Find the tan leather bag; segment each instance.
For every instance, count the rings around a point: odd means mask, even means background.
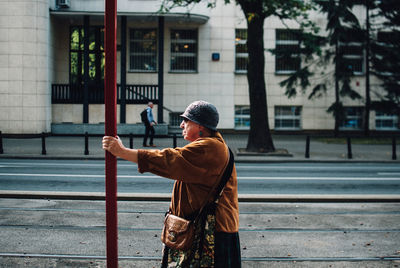
[[[233,168],[234,158],[232,151],[228,147],[229,153],[229,159],[228,166],[226,167],[221,179],[218,183],[218,180],[208,195],[194,220],[192,221],[179,217],[168,212],[165,217],[163,231],[162,229],[161,241],[169,248],[181,250],[186,250],[191,248],[194,240],[195,232],[195,224],[199,222],[200,217],[202,214],[203,210],[216,189],[216,195],[214,199],[214,203],[222,195],[222,191],[226,183],[229,179],[232,173]]]
[[[164,221],[164,227],[162,231],[161,240],[167,247],[175,249],[187,250],[191,247],[194,240],[194,234],[195,236],[194,228],[194,224],[193,222],[180,217],[174,215],[168,212]]]

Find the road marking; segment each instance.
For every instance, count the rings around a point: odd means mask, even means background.
[[[400,178],[394,178],[396,177],[390,178],[370,177],[366,178],[360,177],[253,177],[242,176],[238,177],[239,182],[241,180],[325,180],[348,181],[400,181]],[[90,174],[43,174],[21,173],[0,173],[0,176],[6,176],[39,177],[77,177],[81,178],[84,177],[91,178],[89,177],[98,178],[104,178],[106,175]],[[117,175],[118,178],[147,178],[151,179],[158,178],[162,178],[159,176],[153,175]]]
[[[380,170],[384,169],[385,170],[390,170],[399,171],[399,167],[395,166],[382,166],[384,167],[378,166],[380,167],[374,166],[356,166],[353,164],[352,166],[346,165],[335,166],[327,165],[304,166],[295,166],[277,165],[273,166],[269,165],[259,166],[260,165],[250,166],[251,165],[244,166],[236,164],[236,169],[239,170],[243,169],[244,170],[248,170],[248,169],[252,170],[256,169],[257,170],[277,170],[275,169],[293,170],[338,170],[336,169],[343,170],[373,170],[377,169]],[[396,174],[400,174],[399,172]]]
[[[106,175],[88,174],[83,175],[81,174],[28,174],[10,173],[0,173],[0,176],[10,176],[37,177],[83,177],[104,178],[105,176]],[[162,178],[158,176],[134,175],[117,175],[118,178]]]
[[[350,181],[386,181],[390,180],[391,181],[400,181],[400,178],[390,178],[370,177],[366,178],[360,177],[250,177],[240,176],[239,178],[238,176],[238,180],[329,180]]]
[[[84,164],[64,163],[6,163],[5,165],[1,165],[0,168],[11,168],[16,166],[21,167],[48,166],[74,166],[93,167],[103,167],[105,166],[104,162],[103,164]],[[119,167],[133,167],[137,165],[133,163],[132,163],[130,164],[118,164]]]

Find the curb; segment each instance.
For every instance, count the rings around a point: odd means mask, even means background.
[[[385,203],[396,202],[400,202],[400,195],[316,195],[310,194],[306,195],[302,194],[297,195],[273,194],[239,194],[238,196],[239,202],[286,202],[316,202],[337,203],[348,202],[352,203],[363,202],[380,202]],[[4,191],[0,190],[0,198],[31,199],[45,199],[68,200],[96,200],[105,201],[105,193],[101,192],[59,192],[37,191]],[[118,201],[170,201],[171,194],[155,193],[118,193],[117,196]]]
[[[400,159],[395,160],[369,159],[307,159],[293,158],[285,156],[281,158],[277,158],[276,156],[261,156],[255,159],[254,156],[235,156],[235,163],[286,163],[290,162],[295,163],[400,163]],[[0,159],[40,159],[63,160],[105,160],[105,156],[100,156],[94,155],[90,156],[80,155],[65,156],[55,155],[14,155],[0,154]]]

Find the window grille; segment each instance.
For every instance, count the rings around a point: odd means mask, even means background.
[[[89,33],[85,36],[84,26],[71,26],[70,31],[70,83],[76,85],[82,85],[84,77],[84,42],[85,38],[89,38],[89,82],[92,83],[102,84],[104,80],[104,68],[105,64],[104,47],[104,26],[89,26]]]
[[[275,106],[275,129],[278,130],[297,130],[301,128],[301,106]]]
[[[245,130],[250,129],[250,107],[248,106],[235,106],[235,129],[241,129]]]
[[[184,113],[182,112],[174,112],[169,114],[169,125],[172,127],[180,127],[180,125],[183,119],[182,118],[180,115]]]
[[[130,29],[130,71],[149,72],[157,72],[157,29]]]
[[[246,73],[247,71],[248,60],[247,39],[247,29],[236,29],[235,32],[235,72],[242,73]]]
[[[180,72],[197,72],[197,56],[198,52],[197,30],[171,30],[171,48],[170,69],[171,71]]]
[[[283,74],[288,74],[296,72],[300,67],[301,60],[300,57],[300,43],[298,35],[298,30],[292,30],[276,29],[276,48],[275,65],[275,69],[276,73]]]
[[[345,107],[345,118],[341,123],[341,124],[340,128],[344,130],[357,130],[361,129],[363,125],[362,116],[363,112],[363,108],[361,107]]]
[[[343,67],[350,71],[355,75],[360,75],[364,73],[364,67],[363,69],[364,62],[364,58],[363,43],[358,41],[359,34],[355,33],[350,33],[346,35],[346,40],[342,40],[339,44],[339,51],[342,55],[343,59]]]
[[[400,36],[400,33],[396,32],[388,31],[381,31],[383,32],[378,32],[377,39],[378,43],[376,44],[375,51],[376,56],[374,56],[380,60],[384,60],[385,54],[389,51],[394,49],[396,43]],[[392,73],[391,68],[384,68],[387,70],[376,70],[379,75],[386,76],[393,76],[393,71]]]
[[[377,130],[395,130],[399,129],[399,123],[398,116],[393,114],[388,114],[380,111],[376,111],[375,122],[375,126]]]

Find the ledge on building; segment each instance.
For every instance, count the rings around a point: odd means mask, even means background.
[[[103,135],[105,131],[105,127],[104,123],[94,124],[87,124],[65,123],[53,123],[51,126],[51,134],[62,135],[82,135],[86,133],[93,135],[94,134]],[[127,135],[131,134],[136,135],[143,135],[145,132],[145,127],[143,123],[138,123],[134,124],[117,124],[117,133],[120,135]],[[168,135],[168,124],[157,124],[155,127],[155,132],[159,135],[163,136],[164,135]]]

